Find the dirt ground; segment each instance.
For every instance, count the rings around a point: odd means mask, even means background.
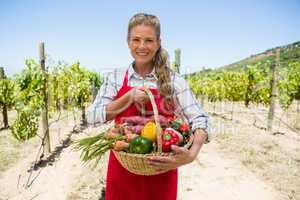
[[[231,107],[227,105],[221,109],[214,109],[211,104],[204,108],[211,114],[214,137],[213,141],[208,144],[204,145],[196,160],[192,164],[184,166],[179,169],[178,200],[202,199],[211,200],[245,200],[249,199],[268,200],[295,200],[300,199],[300,136],[296,133],[287,129],[281,125],[280,130],[281,134],[273,134],[259,127],[264,125],[257,122],[257,127],[252,125],[255,117],[249,113],[255,109],[263,120],[264,114],[258,108],[244,109],[236,109],[233,120],[228,120],[231,114],[226,114]],[[105,127],[98,127],[85,129],[76,133],[71,132],[75,123],[71,115],[63,120],[52,125],[50,131],[52,135],[54,154],[47,162],[34,170],[30,170],[36,157],[39,145],[39,140],[21,145],[16,143],[12,146],[13,139],[6,140],[9,136],[3,137],[3,134],[10,134],[6,131],[0,131],[0,142],[2,149],[5,145],[13,149],[17,147],[18,151],[0,151],[6,157],[14,157],[14,159],[7,159],[7,167],[1,168],[0,177],[0,200],[26,200],[33,199],[46,200],[50,199],[61,200],[100,199],[105,179],[108,155],[104,156],[99,165],[94,169],[89,166],[83,166],[79,158],[80,153],[72,150],[72,141],[98,131]],[[10,141],[6,144],[3,140]]]

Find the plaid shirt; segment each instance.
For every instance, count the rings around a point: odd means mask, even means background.
[[[184,117],[191,126],[193,131],[198,128],[203,129],[208,135],[208,141],[212,140],[211,139],[211,128],[209,119],[207,114],[203,111],[191,90],[190,89],[185,79],[176,73],[172,73],[171,78],[171,83],[175,90],[175,94],[177,99],[177,105],[175,106],[176,110],[174,111],[175,115],[179,116]],[[116,69],[104,75],[104,81],[92,105],[89,106],[87,114],[87,119],[88,123],[93,124],[98,123],[102,123],[106,122],[106,105],[114,100],[114,96],[116,96],[119,90],[122,86],[125,74],[127,69]],[[151,73],[147,74],[144,78],[135,72],[132,64],[128,67],[128,85],[134,87],[138,87],[145,86],[145,87],[157,89],[157,83],[156,85],[157,78],[154,69]]]

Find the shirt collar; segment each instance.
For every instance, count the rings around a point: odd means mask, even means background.
[[[128,69],[128,79],[132,78],[133,77],[138,78],[142,78],[142,76],[141,76],[136,72],[135,71],[133,67],[133,63],[131,63]],[[155,78],[153,79],[158,80],[155,72],[155,68],[152,68],[154,69],[150,72],[152,73],[146,74],[146,78]]]

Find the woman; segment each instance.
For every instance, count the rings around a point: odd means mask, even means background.
[[[124,169],[116,159],[113,153],[110,153],[107,176],[106,191],[106,200],[122,200],[126,199],[131,200],[135,199],[140,200],[175,200],[177,196],[177,183],[178,173],[177,168],[181,166],[192,162],[197,156],[203,143],[209,141],[210,135],[208,123],[208,117],[202,110],[190,90],[185,80],[173,72],[167,65],[167,53],[161,48],[160,29],[160,24],[158,18],[152,15],[140,13],[133,16],[129,21],[127,43],[134,61],[126,70],[116,70],[107,76],[94,102],[89,109],[88,121],[91,123],[101,122],[100,123],[115,119],[115,123],[119,123],[121,117],[128,116],[140,115],[143,107],[147,114],[151,114],[151,105],[146,94],[142,89],[144,87],[150,88],[154,96],[160,115],[172,117],[175,113],[182,114],[192,126],[195,135],[192,147],[188,150],[174,145],[172,149],[175,153],[174,157],[168,158],[156,156],[149,159],[149,163],[155,167],[158,171],[168,171],[159,175],[149,176],[142,176],[133,174]]]

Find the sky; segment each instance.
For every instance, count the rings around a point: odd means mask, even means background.
[[[254,54],[262,52],[270,48],[295,42],[300,40],[300,0],[213,0],[207,1],[153,0],[149,1],[125,0],[113,0],[107,1],[97,0],[17,0],[1,0],[0,5],[0,66],[4,67],[6,72],[10,76],[20,72],[24,67],[25,59],[33,58],[38,60],[38,47],[40,42],[45,42],[45,51],[54,61],[63,60],[68,63],[80,61],[81,65],[91,70],[99,72],[118,67],[127,67],[132,61],[126,40],[128,21],[135,13],[142,12],[153,14],[159,17],[162,31],[161,35],[162,45],[169,53],[172,62],[174,58],[174,50],[179,47],[182,51],[181,60],[181,72],[188,73],[201,70],[203,68],[215,68],[235,62]]]

